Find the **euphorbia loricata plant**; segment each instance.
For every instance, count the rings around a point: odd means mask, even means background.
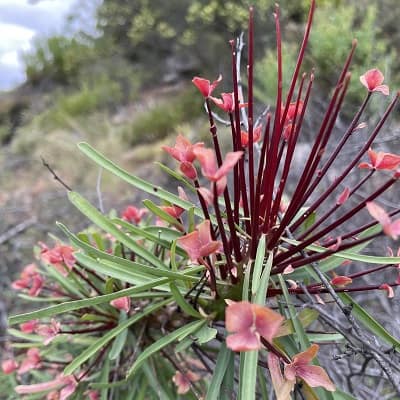
[[[256,115],[253,91],[254,59],[254,35],[253,8],[250,12],[245,73],[241,75],[242,44],[231,40],[232,87],[224,87],[225,93],[216,94],[225,82],[220,75],[215,81],[195,76],[193,83],[203,97],[210,127],[210,145],[178,135],[175,145],[162,147],[177,163],[178,172],[165,166],[161,168],[180,182],[177,195],[128,173],[83,142],[78,147],[99,165],[154,198],[126,208],[120,217],[104,215],[77,193],[69,192],[69,199],[94,225],[74,236],[63,224],[58,224],[70,243],[57,243],[53,249],[41,244],[37,264],[26,267],[12,286],[32,301],[47,301],[46,308],[10,317],[10,335],[14,338],[2,363],[4,374],[15,375],[20,384],[15,389],[18,394],[42,394],[48,398],[117,398],[176,399],[179,394],[189,399],[293,399],[351,399],[352,387],[336,381],[332,348],[344,350],[335,360],[357,353],[380,368],[388,390],[399,391],[399,368],[396,359],[400,343],[355,301],[356,293],[392,297],[399,283],[398,272],[400,257],[363,254],[364,247],[381,236],[395,239],[400,235],[398,207],[389,213],[379,205],[380,197],[399,180],[400,155],[378,151],[377,137],[398,102],[398,93],[388,100],[389,90],[380,71],[373,68],[355,80],[365,92],[365,98],[336,143],[331,139],[351,78],[349,70],[357,42],[353,42],[321,119],[314,122],[313,138],[306,153],[302,150],[302,169],[294,171],[294,159],[307,119],[314,119],[311,101],[315,73],[303,71],[303,62],[316,6],[313,0],[289,88],[284,93],[279,8],[275,8],[277,77],[276,103],[260,116]],[[332,166],[353,135],[358,135],[360,147],[330,180]],[[368,127],[364,120],[370,98],[377,97],[387,107],[375,126]],[[229,148],[222,144],[217,122],[226,119],[231,135]],[[324,344],[324,366],[317,363],[318,344]],[[347,178],[356,172],[362,177],[353,185]],[[374,276],[375,284],[365,284],[365,276]],[[347,274],[344,265],[350,263],[358,264]],[[379,176],[378,184],[371,185],[372,177]]]

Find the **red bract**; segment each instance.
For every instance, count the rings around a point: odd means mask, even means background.
[[[199,380],[200,376],[196,374],[191,371],[188,371],[184,373],[177,371],[173,377],[172,379],[174,383],[177,387],[177,393],[180,394],[186,394],[190,389],[191,383]]]
[[[11,285],[14,289],[18,290],[29,289],[28,294],[35,297],[39,295],[44,283],[44,278],[39,274],[39,270],[35,264],[28,264],[23,270],[20,275],[20,279],[13,281]]]
[[[260,141],[261,137],[262,130],[262,126],[260,125],[259,125],[254,129],[253,134],[253,143],[256,143]],[[249,142],[249,135],[247,131],[241,131],[241,143],[242,147],[247,147]]]
[[[282,375],[279,358],[274,353],[270,352],[268,355],[268,364],[274,389],[278,400],[291,400],[291,395],[290,394],[293,390],[296,383],[296,378],[300,378],[306,382],[309,387],[322,387],[329,391],[336,391],[335,387],[324,369],[318,366],[310,365],[312,360],[316,355],[319,349],[318,344],[313,344],[305,351],[294,356],[292,362],[284,364],[284,374]]]
[[[54,319],[53,318],[49,324],[38,325],[35,332],[44,338],[43,343],[44,345],[48,345],[50,342],[54,340],[56,336],[60,333],[61,327],[60,323],[58,322]]]
[[[221,109],[226,112],[231,113],[234,111],[235,106],[233,93],[221,93],[221,99],[215,98],[216,97],[211,97],[212,101]]]
[[[339,196],[336,202],[337,205],[341,205],[345,203],[348,199],[350,195],[350,190],[347,186]]]
[[[174,205],[170,206],[161,206],[160,208],[174,218],[179,218],[185,210],[182,208],[178,206]],[[188,198],[183,188],[182,187],[178,187],[179,197],[183,200],[188,200]]]
[[[400,156],[394,154],[382,152],[376,152],[369,148],[368,153],[370,163],[363,162],[359,164],[359,168],[365,169],[386,170],[394,170],[398,168],[400,164]]]
[[[388,299],[389,298],[393,298],[394,296],[394,291],[392,287],[386,283],[384,283],[380,285],[379,289],[386,291]]]
[[[183,248],[187,253],[192,261],[196,261],[201,257],[205,257],[210,255],[216,252],[220,249],[221,245],[219,241],[212,240],[210,229],[210,220],[206,220],[198,225],[196,230],[188,234],[177,239],[179,246]]]
[[[64,275],[68,274],[68,270],[71,270],[75,264],[75,258],[73,254],[74,250],[71,246],[61,245],[63,244],[58,244],[51,249],[50,249],[45,245],[42,244],[41,258],[46,262],[51,264]]]
[[[382,84],[384,80],[384,76],[380,70],[378,69],[372,69],[367,71],[364,75],[360,76],[360,80],[363,85],[371,92],[380,92],[385,95],[389,95],[389,89],[387,85],[382,85]]]
[[[1,367],[4,374],[10,374],[14,372],[18,367],[18,363],[13,359],[7,359],[3,361],[2,360]]]
[[[242,156],[243,152],[242,151],[230,152],[227,153],[223,162],[220,168],[218,168],[216,160],[214,150],[205,148],[201,148],[195,150],[196,157],[200,163],[202,171],[202,174],[210,180],[216,182],[227,175],[233,168]]]
[[[134,206],[127,206],[123,212],[122,214],[122,218],[127,221],[131,223],[139,224],[142,218],[148,211],[147,209],[143,208],[138,209]]]
[[[222,79],[222,75],[218,75],[220,76],[212,83],[210,81],[203,78],[195,76],[192,80],[193,84],[197,87],[203,96],[203,97],[208,98],[210,97],[213,91],[218,85],[221,81]]]
[[[110,305],[119,310],[122,310],[128,313],[131,307],[131,298],[127,296],[123,296],[125,297],[118,298],[111,301],[110,300]]]
[[[384,233],[389,236],[393,239],[396,240],[400,234],[400,219],[394,220],[396,221],[391,221],[390,217],[383,208],[379,206],[373,202],[367,202],[366,205],[368,211],[373,218],[374,218],[382,225]]]
[[[60,388],[58,400],[65,400],[69,398],[75,391],[78,384],[76,379],[73,375],[63,376],[65,375],[60,375],[54,379],[50,381],[44,382],[38,384],[26,385],[20,385],[15,387],[16,393],[21,394],[34,394],[52,390],[56,389],[59,390]]]
[[[297,115],[301,114],[303,107],[304,102],[299,100],[298,107],[296,102],[294,102],[290,103],[288,109],[287,114],[285,120],[285,124],[289,123],[293,121]],[[282,106],[281,113],[285,112],[284,111],[284,106]],[[296,105],[297,107],[297,114],[296,111]]]
[[[23,374],[39,367],[41,363],[41,358],[40,353],[38,348],[31,348],[27,351],[26,358],[22,361],[21,365],[18,370],[18,374]]]
[[[348,285],[352,283],[352,279],[350,277],[344,276],[336,276],[331,280],[331,284],[334,286],[343,287]]]
[[[318,366],[311,365],[312,361],[316,356],[320,347],[316,344],[312,344],[307,350],[294,356],[292,362],[289,364],[285,365],[284,372],[284,377],[294,385],[297,377],[304,380],[310,387],[323,387],[329,391],[335,391],[335,387],[324,369]]]
[[[201,142],[193,144],[190,141],[180,134],[176,137],[176,143],[174,147],[162,146],[162,149],[170,154],[174,158],[178,161],[183,162],[187,162],[192,163],[195,159],[194,149],[201,148],[205,145]]]
[[[31,333],[35,331],[38,325],[39,320],[32,320],[24,323],[20,324],[20,328],[21,332],[26,333]]]
[[[227,347],[235,351],[247,351],[260,349],[262,346],[260,338],[262,337],[271,342],[278,332],[284,319],[281,315],[270,309],[262,306],[245,301],[235,302],[230,301],[226,310],[225,325],[228,332],[231,333],[226,339]]]

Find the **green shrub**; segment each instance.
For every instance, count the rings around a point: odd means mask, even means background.
[[[201,112],[201,99],[194,95],[193,89],[189,89],[176,96],[172,100],[162,101],[147,111],[138,116],[130,126],[125,130],[124,135],[126,141],[132,145],[143,143],[149,143],[160,139],[170,134],[176,130],[177,125],[195,119]]]
[[[74,80],[79,70],[83,64],[89,62],[92,56],[92,47],[79,41],[75,38],[70,38],[62,36],[54,36],[47,38],[39,38],[34,44],[33,49],[23,54],[23,61],[27,78],[30,83],[37,84],[46,80],[62,84],[67,84]]]

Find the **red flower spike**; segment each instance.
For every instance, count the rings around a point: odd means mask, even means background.
[[[194,231],[177,239],[179,246],[183,248],[189,256],[192,261],[197,261],[201,257],[205,257],[210,255],[218,251],[221,247],[221,242],[212,240],[210,229],[210,220],[206,220],[197,226],[197,230]]]
[[[380,70],[376,69],[372,69],[367,71],[364,75],[360,76],[360,82],[367,88],[369,92],[380,92],[384,95],[389,95],[389,87],[386,85],[382,85],[382,84],[384,80],[384,76]]]
[[[387,292],[387,297],[389,298],[393,298],[394,296],[394,291],[392,287],[386,283],[383,284],[378,288]]]
[[[371,216],[377,220],[381,224],[383,228],[383,232],[390,237],[395,240],[400,236],[400,218],[392,222],[389,216],[384,209],[373,202],[367,202],[366,205],[367,209]]]
[[[371,149],[368,150],[368,155],[370,159],[370,163],[363,162],[359,164],[359,168],[363,169],[388,170],[394,170],[398,168],[400,164],[400,156],[394,154],[382,152],[376,152]]]
[[[352,283],[352,279],[350,277],[344,276],[335,276],[330,282],[333,286],[342,287],[344,287]]]
[[[287,381],[291,382],[294,388],[297,377],[303,380],[311,387],[323,387],[329,391],[334,391],[336,390],[334,385],[323,368],[315,365],[310,365],[312,361],[318,353],[319,347],[317,344],[312,344],[307,350],[294,356],[292,361],[290,364],[286,364],[284,370],[284,376]]]
[[[122,218],[127,221],[131,223],[139,224],[142,218],[148,211],[147,209],[143,208],[138,209],[134,206],[127,206],[123,212],[122,214]]]
[[[124,296],[110,301],[110,305],[119,310],[126,311],[124,312],[128,313],[131,307],[131,298],[128,296]]]
[[[225,323],[227,331],[231,333],[226,339],[227,347],[234,351],[247,351],[260,349],[262,346],[260,339],[262,335],[267,341],[271,342],[278,332],[282,324],[284,319],[281,315],[270,309],[262,306],[245,301],[239,302],[231,302],[226,309]]]
[[[10,374],[17,370],[18,366],[17,362],[13,359],[7,359],[1,362],[1,368],[4,374]]]
[[[347,186],[339,196],[336,202],[337,205],[341,205],[345,203],[349,197],[350,193],[350,190]]]
[[[261,138],[262,131],[262,127],[263,126],[259,125],[255,128],[254,127],[253,136],[253,143],[258,143]],[[249,137],[248,132],[244,131],[241,131],[241,143],[242,147],[247,147],[249,143]]]
[[[222,75],[218,75],[220,76],[212,83],[210,81],[203,78],[195,76],[192,80],[193,84],[197,87],[203,96],[205,98],[209,98],[214,90],[222,80]]]

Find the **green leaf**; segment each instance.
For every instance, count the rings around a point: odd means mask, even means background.
[[[113,360],[117,359],[121,352],[125,344],[128,334],[128,329],[125,329],[118,335],[114,341],[112,346],[108,355],[109,360]],[[120,313],[119,324],[120,324],[124,323],[127,319],[127,314],[126,312],[121,310]]]
[[[158,340],[144,350],[138,357],[127,373],[126,379],[130,379],[133,375],[141,366],[147,359],[168,345],[177,340],[181,340],[198,330],[202,326],[207,322],[204,319],[199,321],[195,321],[184,326],[172,332]]]
[[[252,282],[251,289],[253,298],[254,298],[260,285],[260,280],[263,269],[265,255],[266,239],[265,235],[262,235],[262,236],[258,244],[255,261],[254,262],[253,267]]]
[[[336,400],[357,400],[357,399],[349,394],[342,391],[338,389],[336,389],[336,391],[332,393],[333,399]]]
[[[366,263],[377,264],[400,264],[400,257],[378,256],[363,255],[354,252],[346,251],[340,251],[342,252],[335,253],[329,256],[334,258],[347,259],[354,261],[358,261]],[[327,249],[323,247],[315,245],[309,245],[305,249],[319,253],[327,252]],[[283,240],[291,244],[300,244],[300,242],[298,241],[284,238]]]
[[[147,315],[152,313],[157,310],[171,302],[171,298],[158,303],[154,304],[145,308],[142,312],[140,312],[135,315],[108,332],[79,354],[75,358],[64,370],[64,375],[70,375],[77,369],[85,362],[100,351],[102,348],[104,346],[110,341],[132,325]]]
[[[184,312],[187,314],[196,318],[203,318],[202,315],[187,302],[177,287],[173,282],[170,282],[170,286],[171,292],[177,304],[182,310]]]
[[[304,308],[297,314],[297,318],[303,327],[307,327],[309,325],[317,319],[319,315],[318,311],[312,309]],[[293,322],[289,319],[285,321],[284,322],[281,327],[277,336],[278,337],[285,336],[290,334],[294,332]]]
[[[166,269],[165,264],[153,254],[137,243],[130,237],[124,233],[85,199],[79,194],[75,192],[69,192],[68,195],[71,203],[94,223],[99,227],[110,234],[140,257],[156,267],[162,269]]]
[[[273,253],[269,251],[267,261],[263,272],[259,281],[259,285],[257,289],[257,291],[253,296],[253,300],[256,304],[265,305],[265,303],[267,292],[270,275],[271,270],[273,261]]]
[[[240,357],[243,357],[243,366],[240,371],[239,382],[239,400],[255,400],[256,396],[257,369],[259,350],[251,350],[253,351],[242,352]]]
[[[195,341],[199,344],[204,344],[212,340],[217,336],[218,331],[217,329],[206,326],[204,326],[195,333],[194,335],[197,340]]]
[[[310,343],[308,339],[304,329],[297,316],[295,307],[292,304],[288,290],[284,280],[282,274],[278,274],[279,283],[282,290],[290,317],[291,321],[293,325],[296,336],[300,344],[301,351],[305,351],[310,345]]]
[[[169,282],[169,279],[165,278],[160,278],[143,285],[125,289],[114,293],[81,300],[77,300],[55,305],[39,310],[13,316],[9,317],[9,325],[14,325],[34,319],[48,318],[60,314],[108,302],[115,299],[126,296],[129,296],[143,292]],[[165,295],[170,296],[167,292]]]
[[[111,262],[119,272],[124,272],[128,271],[137,276],[142,276],[144,274],[151,278],[153,276],[159,276],[163,277],[166,276],[180,280],[186,280],[194,282],[198,281],[198,277],[190,277],[187,271],[191,271],[194,274],[203,270],[203,267],[195,267],[179,273],[164,269],[161,270],[141,264],[101,251],[79,239],[77,236],[72,233],[62,224],[58,222],[58,225],[68,237],[72,243],[83,250],[87,253],[101,259]],[[96,270],[96,264],[92,264],[97,260],[90,261],[87,256],[83,255],[83,260],[87,261],[92,269]],[[101,271],[97,270],[99,272],[103,272],[107,275],[108,268],[110,264],[105,265]],[[82,253],[77,253],[76,256],[79,257]],[[181,274],[185,275],[183,278]]]
[[[232,364],[234,361],[231,356],[234,353],[226,347],[225,343],[221,343],[214,370],[210,384],[207,393],[205,400],[218,400],[221,393],[221,386],[230,361]]]
[[[146,208],[153,214],[158,217],[162,220],[166,222],[175,227],[181,231],[184,231],[184,228],[182,224],[175,218],[163,210],[153,202],[150,200],[144,200],[143,203]]]
[[[169,250],[172,241],[181,236],[181,233],[175,230],[170,230],[174,233],[173,237],[170,233],[168,239],[161,238],[163,232],[166,231],[159,229],[153,232],[148,229],[142,227],[138,227],[124,220],[117,218],[112,221],[133,233],[138,237],[147,239],[152,242],[156,243]],[[185,251],[179,248],[177,250],[178,254],[183,257],[188,257]]]
[[[142,179],[130,174],[105,157],[88,144],[83,142],[78,144],[79,149],[96,163],[115,175],[142,191],[148,193],[178,206],[187,210],[194,206],[191,202],[184,200],[173,194],[158,186],[155,186]],[[195,211],[196,215],[203,217],[203,211],[196,207]]]
[[[365,310],[358,304],[354,300],[352,297],[345,293],[338,293],[339,296],[344,303],[352,306],[352,313],[356,319],[362,323],[365,326],[374,334],[383,340],[387,343],[394,347],[397,352],[400,352],[400,341],[394,337],[378,322]]]

